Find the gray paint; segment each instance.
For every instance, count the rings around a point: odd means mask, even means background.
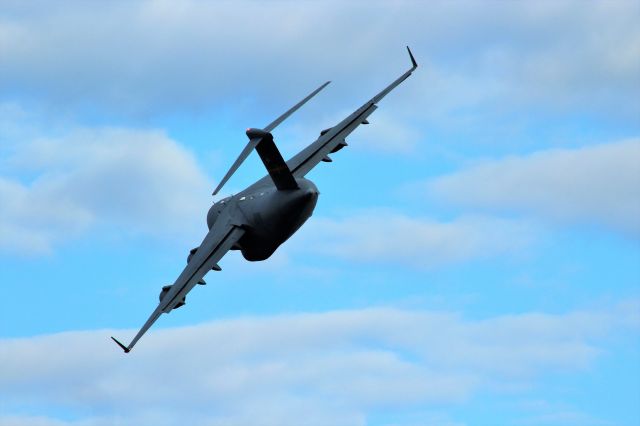
[[[162,288],[158,306],[127,347],[116,339],[111,337],[127,354],[137,342],[161,315],[184,305],[187,293],[198,284],[205,284],[204,277],[211,269],[219,271],[218,261],[230,250],[240,250],[245,259],[252,261],[264,260],[270,257],[276,249],[300,228],[312,214],[317,202],[319,192],[314,183],[304,177],[321,161],[332,161],[328,155],[347,146],[345,138],[361,124],[369,124],[367,118],[377,107],[377,103],[392,90],[406,79],[418,66],[408,47],[412,67],[379,93],[334,127],[322,131],[320,137],[285,163],[273,140],[272,130],[330,83],[328,81],[263,129],[248,129],[246,133],[250,140],[214,192],[216,194],[244,161],[253,149],[257,151],[269,174],[239,193],[214,203],[207,215],[208,232],[201,244],[190,252],[185,268],[173,284]]]

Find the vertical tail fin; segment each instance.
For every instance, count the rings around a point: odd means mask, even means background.
[[[258,140],[255,148],[267,170],[275,185],[278,190],[285,190],[298,189],[299,187],[286,163],[275,144],[272,134],[259,129],[247,129],[247,135],[251,141]]]

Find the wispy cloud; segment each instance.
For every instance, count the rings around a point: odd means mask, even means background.
[[[519,212],[534,217],[557,222],[597,224],[635,236],[640,235],[640,193],[637,186],[640,181],[640,140],[632,139],[612,143],[573,149],[555,149],[536,152],[525,156],[513,156],[502,159],[482,161],[461,171],[431,180],[425,184],[429,193],[443,200],[464,206],[501,213]]]
[[[209,201],[207,180],[190,152],[160,131],[119,128],[87,129],[77,128],[60,137],[34,140],[17,146],[3,164],[7,176],[0,177],[0,249],[11,252],[38,253],[49,251],[53,244],[78,235],[93,225],[123,227],[138,234],[167,235],[173,232],[189,230],[196,224],[201,225]]]
[[[297,250],[304,250],[358,262],[368,262],[402,264],[420,268],[432,268],[482,258],[488,258],[523,251],[535,241],[539,232],[528,222],[477,216],[463,216],[450,221],[441,221],[419,216],[412,216],[393,211],[369,209],[338,218],[315,217],[309,222],[302,238],[294,241]]]
[[[480,390],[489,391],[495,383],[523,390],[522,384],[531,384],[549,371],[568,372],[589,367],[600,352],[598,342],[614,331],[621,334],[637,328],[637,318],[630,317],[628,308],[597,311],[579,311],[557,315],[534,313],[470,320],[448,312],[406,311],[388,308],[236,319],[183,328],[153,331],[127,356],[111,345],[107,331],[72,332],[31,338],[1,340],[0,362],[3,366],[0,378],[0,395],[4,405],[4,421],[16,408],[32,416],[42,415],[42,407],[57,407],[73,414],[80,423],[13,419],[14,425],[100,425],[115,421],[122,425],[173,424],[179,419],[195,425],[257,424],[274,425],[366,424],[367,414],[382,406],[392,410],[457,404]],[[119,331],[119,336],[132,333]]]
[[[450,2],[368,2],[365,8],[361,2],[209,2],[185,1],[178,3],[157,0],[99,3],[70,0],[53,3],[39,3],[39,7],[17,2],[3,4],[4,13],[0,25],[0,93],[29,93],[47,97],[58,105],[102,105],[115,112],[144,111],[154,113],[179,108],[201,107],[217,99],[258,94],[267,97],[299,89],[291,83],[304,75],[313,82],[342,77],[359,80],[358,91],[368,89],[381,78],[389,78],[388,69],[379,65],[401,58],[401,45],[411,44],[425,66],[411,106],[421,116],[434,107],[454,112],[480,101],[486,107],[525,102],[554,107],[569,105],[609,114],[615,104],[617,115],[637,116],[638,104],[628,101],[629,91],[637,93],[639,31],[636,24],[638,9],[636,2],[608,3],[573,1],[523,3],[485,2],[480,6],[474,1]],[[266,34],[261,26],[247,24],[258,15],[263,22],[277,22]],[[332,22],[332,31],[318,31],[318,22]],[[343,84],[341,94],[355,89],[348,84]]]

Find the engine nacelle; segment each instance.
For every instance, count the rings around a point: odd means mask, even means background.
[[[187,258],[187,263],[189,263],[190,262],[192,258],[195,254],[197,252],[198,248],[195,248],[191,249]]]
[[[159,300],[162,301],[166,296],[170,290],[172,286],[173,285],[165,285],[167,286],[163,286],[161,291],[159,295]],[[173,309],[176,309],[180,307],[185,305],[186,301],[186,296],[185,296],[175,305]]]

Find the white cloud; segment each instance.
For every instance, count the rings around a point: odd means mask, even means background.
[[[538,232],[530,225],[525,222],[473,216],[460,217],[448,222],[442,222],[422,217],[412,217],[396,212],[381,210],[368,210],[338,219],[315,217],[307,224],[302,238],[291,242],[297,250],[305,250],[360,262],[367,262],[403,264],[421,268],[435,267],[475,259],[520,252],[534,241]]]
[[[132,2],[85,2],[69,0],[55,3],[3,3],[4,14],[0,24],[0,91],[14,93],[21,90],[47,97],[59,105],[94,101],[116,111],[152,111],[208,105],[215,99],[250,95],[256,91],[268,98],[297,93],[299,84],[343,77],[359,83],[357,88],[347,82],[335,93],[336,99],[346,91],[364,93],[394,73],[404,45],[411,44],[423,66],[418,77],[423,84],[412,82],[416,101],[409,106],[419,113],[445,102],[452,113],[476,100],[485,102],[541,101],[547,108],[565,104],[611,114],[611,106],[618,106],[614,114],[637,117],[639,103],[628,101],[638,90],[640,32],[636,25],[638,10],[637,2],[591,2],[577,1],[512,2],[419,2],[356,2],[216,2],[148,0]],[[274,23],[267,32],[254,22],[259,17],[260,21]],[[331,22],[331,31],[318,30],[322,22]]]
[[[13,155],[4,162],[4,169],[14,175],[33,174],[33,179],[0,176],[0,249],[8,251],[31,252],[46,252],[57,242],[77,235],[93,225],[123,227],[130,233],[161,235],[192,229],[193,224],[202,225],[209,200],[208,195],[209,183],[191,153],[159,131],[110,128],[76,129],[59,138],[39,139],[14,147]]]
[[[519,425],[546,425],[569,426],[612,426],[616,423],[600,419],[563,402],[535,399],[533,400],[524,400],[519,404],[522,412],[521,418],[515,423]]]
[[[421,138],[421,134],[409,125],[401,122],[392,115],[383,111],[380,112],[376,111],[369,120],[372,124],[369,126],[361,126],[349,140],[349,143],[353,142],[354,149],[369,149],[389,153],[393,153],[408,154],[414,152],[416,144],[418,144]]]
[[[640,232],[640,140],[634,139],[575,149],[558,149],[541,151],[525,156],[513,156],[498,160],[488,160],[461,171],[429,181],[427,186],[430,193],[444,200],[466,206],[498,212],[521,212],[548,220],[575,223],[593,223],[638,236]]]
[[[45,415],[45,407],[58,407],[78,421],[42,422],[36,417],[14,420],[14,425],[33,425],[174,424],[178,421],[195,425],[324,425],[365,425],[369,414],[378,410],[406,410],[456,404],[476,393],[508,388],[526,392],[525,386],[550,373],[567,372],[588,368],[600,352],[598,342],[613,332],[626,333],[635,320],[627,318],[628,310],[615,308],[599,312],[579,311],[561,315],[539,314],[512,315],[472,321],[447,312],[407,311],[388,308],[225,320],[191,327],[151,331],[129,355],[124,355],[108,340],[108,331],[72,332],[29,338],[5,339],[0,342],[0,398],[4,405],[2,423],[18,407],[31,416]],[[134,332],[119,332],[121,338]]]
[[[422,135],[413,125],[405,122],[393,114],[383,109],[375,111],[367,120],[372,124],[358,127],[347,139],[349,150],[374,151],[386,154],[396,154],[405,155],[413,153],[420,142]],[[277,142],[284,152],[296,152],[304,148],[319,135],[321,131],[338,123],[354,111],[344,109],[337,112],[323,113],[310,119],[310,115],[306,115],[303,120],[293,120],[277,129]]]
[[[86,227],[91,221],[92,217],[89,211],[76,204],[65,199],[58,199],[55,193],[34,188],[29,188],[16,182],[0,178],[0,248],[8,251],[45,252],[49,250],[52,242],[60,238],[73,236]]]
[[[438,36],[450,38],[446,41],[434,39],[428,43],[433,54],[425,58],[428,62],[416,76],[420,86],[411,90],[414,102],[408,102],[409,108],[439,120],[474,119],[473,126],[479,132],[492,123],[485,120],[487,116],[498,112],[499,117],[508,116],[526,106],[555,115],[560,111],[588,112],[636,124],[640,106],[632,94],[640,95],[639,72],[640,31],[635,24],[640,9],[635,2],[617,2],[543,1],[539,2],[484,2],[477,11],[477,4],[461,2],[441,4],[429,13],[431,19],[440,19],[435,28],[448,27],[449,35],[440,30]]]

